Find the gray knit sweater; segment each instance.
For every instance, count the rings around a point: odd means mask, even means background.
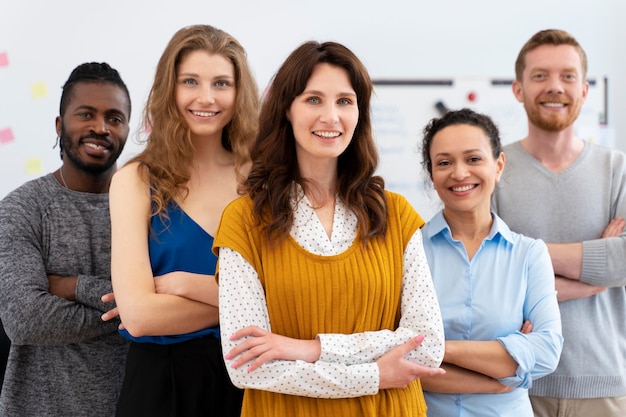
[[[620,215],[626,217],[626,155],[619,151],[587,143],[579,158],[564,171],[559,173],[551,172],[524,150],[518,141],[505,147],[507,164],[494,196],[494,209],[508,224],[512,230],[552,243],[583,242],[582,281],[593,285],[609,287],[606,291],[590,297],[560,303],[563,328],[564,344],[560,362],[555,372],[535,382],[530,392],[534,395],[564,398],[590,398],[624,396],[626,392],[626,232],[619,237],[600,239],[601,234],[611,219]]]
[[[94,194],[71,191],[63,187],[50,174],[24,184],[0,201],[0,317],[12,342],[0,403],[0,417],[75,417],[113,417],[123,377],[127,343],[117,332],[119,321],[103,322],[99,316],[112,306],[100,302],[100,296],[111,291],[110,272],[110,221],[107,194]],[[49,294],[47,274],[66,276],[78,275],[75,303]]]

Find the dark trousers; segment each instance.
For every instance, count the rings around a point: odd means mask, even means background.
[[[1,322],[0,323],[0,382],[0,388],[3,382],[5,370],[7,363],[9,353],[10,345],[10,341],[8,337],[5,332]]]
[[[243,395],[243,391],[233,386],[228,376],[222,355],[220,341],[210,336],[169,345],[160,345],[148,343],[131,343],[127,358],[125,378],[117,407],[116,417],[164,417],[225,416],[239,417]]]

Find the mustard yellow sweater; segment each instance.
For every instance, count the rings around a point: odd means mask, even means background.
[[[366,247],[357,239],[347,251],[335,256],[318,256],[305,251],[290,237],[273,247],[264,239],[253,215],[251,198],[245,196],[233,202],[225,211],[213,247],[229,247],[240,253],[256,270],[266,294],[268,310],[273,332],[293,338],[314,339],[319,333],[341,333],[348,334],[386,329],[395,330],[399,324],[404,250],[411,237],[425,222],[402,196],[387,191],[388,213],[388,231],[385,237],[371,240]],[[409,417],[426,415],[426,408],[419,379],[406,388],[381,390],[376,395],[341,399],[326,399],[303,397],[250,389],[245,392],[242,413],[243,417],[284,416],[313,416],[336,417],[363,416],[396,416]]]

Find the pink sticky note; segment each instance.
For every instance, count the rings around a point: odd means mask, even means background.
[[[9,66],[8,53],[6,52],[0,52],[0,67],[5,67]]]
[[[14,136],[11,128],[6,128],[4,129],[0,129],[0,145],[2,144],[6,144],[11,142],[14,140]]]

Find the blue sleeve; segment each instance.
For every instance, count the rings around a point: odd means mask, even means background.
[[[524,306],[524,320],[530,320],[534,327],[533,331],[526,335],[518,331],[509,335],[497,339],[518,364],[515,376],[504,378],[500,380],[502,384],[515,387],[530,388],[533,380],[544,376],[554,371],[558,365],[563,343],[560,314],[554,284],[554,273],[547,247],[543,241],[537,240],[529,246],[525,260],[527,285]]]

